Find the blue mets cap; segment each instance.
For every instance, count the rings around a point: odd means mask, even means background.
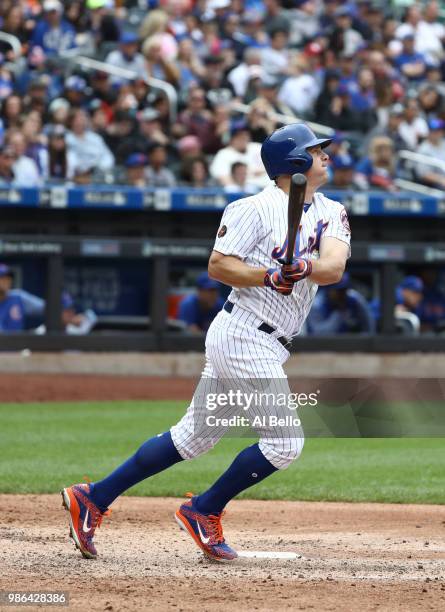
[[[444,130],[445,128],[445,122],[442,120],[437,118],[433,118],[428,121],[428,126],[431,131],[440,130]]]
[[[333,156],[332,161],[332,165],[334,170],[347,169],[351,169],[354,167],[354,163],[352,157],[346,153]]]
[[[3,263],[0,263],[0,277],[10,276],[12,277],[13,276],[13,272],[9,266]]]
[[[65,89],[67,89],[79,92],[83,92],[87,86],[87,83],[85,79],[76,75],[71,75],[65,82]]]
[[[73,308],[74,304],[73,298],[71,296],[68,292],[64,291],[62,294],[61,298],[62,308],[65,309]]]
[[[122,44],[133,44],[138,42],[138,37],[136,33],[129,31],[123,31],[120,36],[119,42]]]
[[[398,287],[400,289],[408,289],[419,293],[423,292],[424,287],[423,282],[419,277],[412,275],[405,277]]]
[[[202,272],[198,277],[196,281],[196,286],[197,284],[198,289],[219,289],[220,284],[215,280],[210,278],[207,272]]]
[[[125,166],[128,168],[132,168],[136,167],[145,166],[147,163],[147,156],[142,153],[134,153],[130,155],[129,155],[125,161]]]

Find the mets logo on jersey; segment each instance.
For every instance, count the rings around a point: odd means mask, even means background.
[[[321,237],[328,226],[330,222],[326,222],[321,219],[317,223],[317,224],[309,238],[307,246],[302,249],[300,245],[301,233],[302,226],[300,225],[296,238],[294,252],[294,257],[299,257],[306,254],[311,255],[319,251]],[[272,252],[272,259],[278,259],[284,257],[287,248],[288,238],[286,233],[286,239],[281,247],[275,247]]]

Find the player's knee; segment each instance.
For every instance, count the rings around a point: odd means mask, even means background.
[[[171,434],[173,442],[177,450],[183,459],[190,460],[208,452],[214,447],[218,440],[210,437],[197,437],[192,430],[177,429],[176,427],[171,427]]]
[[[285,469],[291,465],[295,461],[299,458],[302,452],[304,444],[304,437],[296,437],[294,438],[281,438],[265,440],[261,440],[259,444],[260,449],[273,466],[279,469]]]

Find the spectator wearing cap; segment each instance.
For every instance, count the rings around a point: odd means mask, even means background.
[[[62,125],[54,125],[49,129],[47,134],[48,138],[48,142],[43,169],[45,180],[53,182],[63,182],[67,180],[71,180],[74,176],[76,167],[80,164],[76,154],[72,151],[68,150],[66,140],[66,128]]]
[[[219,293],[221,285],[216,280],[210,279],[206,271],[198,276],[196,283],[197,291],[185,297],[180,303],[177,319],[183,321],[187,326],[187,330],[191,332],[203,332],[207,331],[211,323],[223,306],[224,300]]]
[[[417,314],[421,302],[423,298],[423,293],[424,287],[422,279],[414,275],[410,275],[405,277],[396,289],[396,312],[410,312],[414,314]]]
[[[14,151],[16,158],[13,165],[14,179],[14,185],[24,187],[38,187],[42,185],[42,180],[39,173],[38,167],[35,161],[26,155],[27,142],[23,133],[19,129],[14,129],[7,132],[5,142]]]
[[[68,150],[73,152],[88,170],[95,168],[103,172],[111,170],[114,164],[114,157],[101,136],[90,129],[90,122],[89,117],[83,109],[74,109],[70,117],[70,130],[66,136],[66,141],[68,146]]]
[[[72,75],[66,79],[65,84],[65,88],[64,96],[72,108],[80,107],[85,105],[86,101],[87,87],[87,83],[85,79],[77,75]]]
[[[429,131],[427,122],[423,116],[419,112],[419,105],[416,97],[409,97],[404,104],[405,108],[404,116],[399,128],[399,132],[406,145],[406,149],[415,150],[421,141],[427,136]]]
[[[345,272],[341,280],[336,284],[324,287],[317,294],[307,320],[308,333],[312,335],[327,335],[349,333],[371,334],[375,332],[375,322],[373,318],[372,311],[365,299],[359,292],[352,288],[349,273]]]
[[[0,267],[0,332],[5,333],[22,331],[24,327],[24,309],[22,301],[20,297],[15,295],[10,295],[14,275],[10,267],[1,262]]]
[[[70,105],[68,101],[64,98],[56,98],[49,103],[48,111],[50,123],[63,125],[66,126],[68,122],[69,118],[70,110]]]
[[[262,146],[258,143],[251,142],[250,135],[246,124],[242,123],[232,125],[230,142],[229,145],[219,150],[213,159],[210,168],[211,176],[218,181],[220,185],[225,186],[231,183],[231,173],[232,167],[235,162],[240,162],[245,163],[248,169],[248,182],[260,188],[264,187],[268,183],[267,176],[262,165],[260,151]]]
[[[138,50],[138,35],[129,31],[123,31],[120,36],[119,43],[119,48],[110,52],[107,56],[105,62],[113,66],[135,72],[138,78],[145,78],[146,74],[145,63],[143,55]],[[111,79],[112,83],[117,84],[122,83],[122,79],[117,76],[112,76]]]
[[[443,190],[445,189],[445,141],[444,137],[445,123],[442,119],[432,119],[428,122],[429,132],[427,137],[419,146],[416,150],[416,152],[432,160],[443,162],[443,167],[439,167],[423,163],[416,164],[415,170],[417,178],[424,184]]]
[[[248,173],[247,164],[238,161],[232,164],[230,176],[231,180],[224,188],[225,193],[252,194],[258,193],[259,189],[256,185],[248,183]]]
[[[353,10],[350,5],[346,4],[336,9],[334,15],[334,27],[330,36],[330,41],[329,48],[337,53],[342,53],[346,55],[353,56],[363,44],[364,40],[361,34],[353,28]]]
[[[379,189],[387,191],[397,191],[394,181],[396,174],[396,165],[394,153],[394,146],[392,140],[385,136],[377,136],[371,140],[369,148],[369,156],[360,160],[356,167],[356,175],[355,180],[358,186],[363,189]]]
[[[57,0],[44,0],[42,7],[43,9],[43,16],[37,23],[32,35],[31,42],[33,46],[40,47],[46,55],[60,55],[69,50],[76,47],[76,33],[74,29],[63,17],[63,4]]]
[[[126,169],[125,184],[134,187],[143,188],[148,186],[145,174],[145,170],[148,162],[147,156],[142,153],[133,153],[127,157],[124,164]]]
[[[331,179],[325,189],[350,189],[354,187],[354,161],[348,153],[342,153],[331,157],[331,162],[330,166],[331,174]]]
[[[394,60],[394,64],[403,76],[410,82],[419,82],[424,78],[426,70],[426,57],[421,53],[415,51],[414,44],[414,34],[406,33],[402,40],[402,51]]]
[[[290,107],[295,114],[300,117],[305,117],[311,112],[319,94],[320,90],[319,86],[316,80],[308,71],[309,65],[307,59],[303,53],[295,54],[292,58],[290,69],[291,76],[286,79],[279,91],[278,98],[281,102]]]
[[[3,144],[0,148],[0,185],[14,185],[15,181],[14,164],[17,157],[15,152],[11,147]]]
[[[176,180],[174,175],[171,170],[167,167],[167,152],[166,147],[160,144],[153,144],[148,153],[148,164],[145,170],[145,175],[150,187],[164,187],[171,188],[176,185]]]

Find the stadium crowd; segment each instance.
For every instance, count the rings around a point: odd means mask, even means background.
[[[2,0],[0,7],[0,184],[30,187],[50,183],[86,185],[106,182],[140,187],[219,186],[230,192],[255,193],[268,183],[260,157],[261,142],[275,128],[296,117],[333,128],[329,188],[397,191],[397,178],[407,178],[431,187],[445,189],[445,16],[438,1],[423,2],[316,0],[70,0]],[[346,275],[338,285],[320,292],[308,323],[307,333],[373,332],[379,324],[379,302],[368,303]],[[445,318],[445,295],[438,280],[422,269],[417,276],[407,276],[397,288],[397,311],[417,316],[424,331],[442,331]],[[200,328],[213,312],[216,288],[203,277],[198,283],[198,296],[184,303],[179,317],[188,325]],[[0,272],[1,321],[12,312],[11,325],[21,328],[23,296],[11,291],[11,272],[5,265]],[[424,159],[409,165],[396,155],[401,150],[422,154]],[[160,81],[174,87],[178,97],[177,109],[173,105]],[[106,64],[88,68],[80,58],[91,58]],[[441,161],[443,166],[425,163],[429,158]],[[78,316],[69,304],[69,318]],[[30,295],[25,303],[36,306]]]
[[[397,190],[395,179],[403,176],[437,188],[445,187],[445,87],[443,83],[445,30],[438,1],[410,4],[403,10],[394,2],[324,0],[70,0],[3,0],[0,4],[0,31],[16,38],[0,37],[0,182],[24,186],[70,181],[82,185],[103,181],[141,186],[222,186],[229,191],[255,192],[268,182],[260,161],[260,143],[280,122],[280,115],[295,116],[334,128],[330,187],[343,188]],[[443,161],[444,168],[421,163],[411,167],[399,162],[396,153],[404,149]],[[171,84],[178,93],[178,116],[162,88],[147,84],[148,76]],[[81,55],[96,59],[116,68],[114,73],[83,68],[75,59]],[[118,69],[131,70],[135,78],[122,78]],[[250,106],[244,115],[235,107],[239,103]]]

